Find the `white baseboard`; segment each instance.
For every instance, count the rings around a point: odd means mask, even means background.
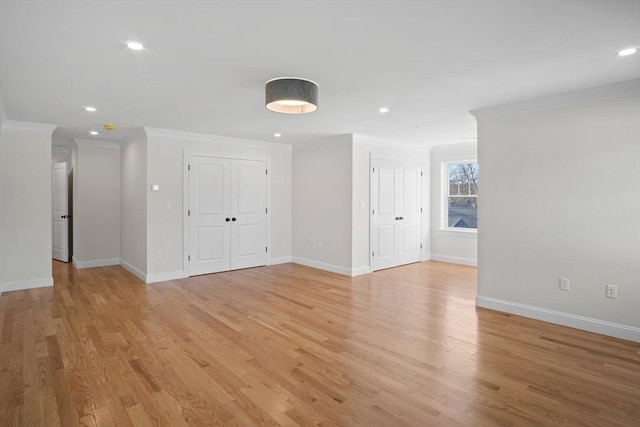
[[[422,262],[427,261],[433,260],[432,259],[432,254],[430,253],[425,253],[424,255],[423,253],[421,260]]]
[[[435,254],[431,254],[431,260],[464,265],[473,266],[477,267],[477,259],[450,256],[446,255]]]
[[[542,308],[483,296],[476,296],[476,306],[509,313],[560,325],[588,331],[636,342],[640,342],[640,328],[615,323]]]
[[[145,282],[146,278],[146,274],[142,271],[134,266],[130,263],[125,260],[121,259],[120,260],[120,265],[127,270],[144,282]]]
[[[12,281],[0,283],[0,288],[3,293],[6,292],[21,290],[37,288],[48,287],[53,286],[54,282],[52,277],[29,280]]]
[[[148,284],[171,280],[186,278],[188,277],[187,271],[182,270],[178,270],[176,271],[168,272],[153,274],[146,274],[146,283]]]
[[[357,276],[366,274],[370,274],[372,272],[370,266],[364,266],[362,267],[352,268],[351,271],[351,276]]]
[[[292,257],[290,256],[284,256],[286,257],[282,257],[270,258],[267,265],[274,265],[287,263],[291,263],[292,261]]]
[[[311,267],[320,269],[331,272],[348,276],[352,276],[352,269],[345,267],[338,266],[308,259],[296,257],[292,257],[292,262],[295,263]]]
[[[95,260],[84,261],[80,261],[73,257],[73,263],[76,268],[81,269],[99,267],[107,266],[120,265],[120,258],[99,259]]]

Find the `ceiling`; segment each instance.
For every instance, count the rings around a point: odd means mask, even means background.
[[[100,130],[99,139],[123,140],[130,129],[144,126],[296,144],[332,135],[352,133],[403,143],[438,145],[472,140],[476,135],[475,122],[468,110],[636,79],[640,78],[640,54],[620,58],[615,52],[623,48],[640,45],[640,0],[570,1],[398,1],[266,1],[42,1],[1,1],[0,6],[0,97],[7,119],[59,125],[56,135],[61,140],[74,137],[90,138],[89,129]],[[273,77],[297,75],[319,83],[319,111],[301,116],[272,113],[264,108],[264,84]],[[143,42],[145,50],[133,51],[124,46],[127,39]],[[119,131],[113,134],[99,128],[105,123],[117,124]],[[90,114],[82,108],[91,104],[99,110]],[[388,114],[378,113],[379,107],[389,107]]]

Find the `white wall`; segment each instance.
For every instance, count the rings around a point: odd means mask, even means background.
[[[539,100],[528,104],[477,111],[479,160],[482,184],[479,208],[479,262],[478,305],[634,340],[640,340],[640,119],[640,82],[635,82],[549,99],[550,106]],[[618,299],[605,298],[606,283],[618,286]],[[570,277],[570,292],[559,290],[559,277]],[[584,101],[590,96],[596,99]]]
[[[128,140],[122,143],[120,149],[120,261],[123,266],[135,274],[142,280],[146,280],[147,264],[147,186],[147,145],[146,134],[142,128]]]
[[[431,240],[431,259],[440,261],[477,266],[477,231],[449,230],[442,226],[447,224],[444,217],[446,184],[445,177],[442,167],[443,162],[477,160],[477,145],[475,142],[433,147],[431,153],[431,208],[432,218],[431,227],[432,231]],[[482,180],[482,166],[479,164],[479,179]],[[481,192],[482,183],[480,180],[479,188]]]
[[[2,264],[2,276],[0,276],[0,290],[7,291],[52,285],[51,212],[51,136],[55,126],[29,123],[6,121],[0,129],[0,183],[2,199],[2,210],[0,210],[0,256]]]
[[[83,268],[119,264],[120,260],[120,153],[118,144],[100,141],[76,139],[77,149],[74,177],[74,185],[73,224],[74,229],[73,262],[79,268]]]
[[[430,213],[429,204],[430,186],[429,161],[430,157],[429,148],[379,140],[359,135],[353,135],[353,161],[352,165],[353,185],[351,206],[353,227],[352,232],[352,266],[353,274],[361,274],[369,272],[369,246],[370,234],[369,217],[370,207],[369,203],[370,197],[370,155],[374,154],[407,158],[421,163],[423,172],[422,191],[422,200],[423,214],[421,242],[423,245],[422,260],[430,260]],[[359,208],[361,203],[365,205],[364,209]]]
[[[147,282],[152,282],[185,276],[183,241],[183,164],[184,153],[229,158],[242,158],[268,161],[269,167],[268,181],[270,185],[268,204],[270,225],[268,235],[270,241],[267,261],[271,264],[291,261],[291,225],[292,221],[291,204],[291,147],[287,145],[217,136],[149,128],[145,128],[147,135],[148,173],[147,180]],[[160,191],[150,192],[150,185],[159,185]],[[162,251],[162,258],[156,258],[157,249]],[[166,210],[166,202],[171,202],[172,210]]]
[[[341,135],[313,142],[293,151],[293,261],[299,263],[351,276],[352,260],[352,209],[352,135]]]

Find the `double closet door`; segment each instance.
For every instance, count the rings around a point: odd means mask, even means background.
[[[372,271],[420,261],[421,257],[421,224],[422,220],[421,193],[422,172],[420,163],[372,158],[370,181],[371,194],[370,243],[371,247],[370,264]]]
[[[251,267],[266,265],[267,241],[267,169],[266,162],[198,156],[188,156],[188,225],[189,235],[188,254],[189,276],[198,275]]]

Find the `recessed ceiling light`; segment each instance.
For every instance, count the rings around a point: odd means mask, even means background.
[[[618,52],[618,56],[626,56],[631,55],[637,52],[637,48],[628,48],[621,50]]]
[[[389,108],[385,107],[383,107],[379,109],[380,114],[381,113],[385,113],[389,112]]]
[[[87,112],[95,112],[97,111],[96,107],[90,106],[86,106],[84,107]]]
[[[98,135],[98,132],[96,131],[91,131],[89,132],[90,134],[96,136],[94,135]]]
[[[126,43],[127,47],[133,50],[141,50],[144,48],[143,44],[140,43],[135,41],[127,41]]]
[[[280,133],[274,133],[274,137],[278,138],[282,136]]]

